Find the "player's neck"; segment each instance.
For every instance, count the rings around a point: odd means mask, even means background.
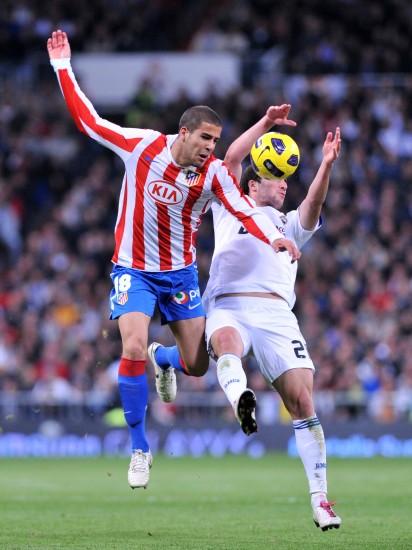
[[[170,149],[171,154],[174,161],[174,162],[180,166],[184,167],[189,166],[185,157],[183,153],[181,140],[180,140],[178,136],[171,146]]]

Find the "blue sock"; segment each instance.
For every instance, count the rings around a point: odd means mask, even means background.
[[[167,370],[171,366],[175,369],[186,374],[188,374],[184,367],[184,364],[179,353],[177,346],[167,347],[159,346],[156,350],[155,354],[155,358],[157,363],[162,370]]]
[[[119,375],[118,378],[119,389],[126,421],[129,427],[132,443],[132,452],[139,449],[145,452],[149,452],[149,444],[146,436],[145,427],[146,408],[148,403],[148,387],[146,373],[136,376],[127,376]]]

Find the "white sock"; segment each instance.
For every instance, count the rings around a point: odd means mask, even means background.
[[[227,353],[222,355],[217,362],[217,374],[220,385],[232,406],[247,387],[247,382],[246,375],[243,369],[241,359],[236,355]]]
[[[292,421],[294,426],[297,449],[303,464],[309,484],[309,491],[312,496],[312,506],[318,506],[321,500],[326,499],[327,490],[326,467],[326,448],[324,435],[322,427],[316,415],[305,419]]]

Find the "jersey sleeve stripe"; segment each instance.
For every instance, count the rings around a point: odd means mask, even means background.
[[[253,219],[245,212],[240,210],[241,206],[240,202],[236,205],[237,211],[232,205],[227,198],[228,194],[225,193],[216,175],[213,179],[212,187],[216,195],[221,201],[225,208],[242,223],[247,231],[267,244],[270,244],[269,240]],[[243,202],[243,210],[253,210],[253,208],[249,202],[241,193],[238,187],[239,195],[239,201]]]
[[[101,118],[97,113],[91,103],[84,94],[79,87],[72,71],[67,69],[60,69],[57,74],[62,92],[70,113],[80,131],[88,135],[94,139],[101,138],[100,142],[104,145],[108,146],[112,145],[126,152],[131,153],[142,137],[138,136],[131,138],[126,137],[122,128]],[[111,147],[116,153],[122,153]]]

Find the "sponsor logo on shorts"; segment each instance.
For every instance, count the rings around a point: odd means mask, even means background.
[[[325,468],[327,467],[326,463],[316,463],[315,466],[316,469],[320,469]]]
[[[118,304],[123,306],[128,300],[128,293],[126,292],[121,292],[123,293],[119,293],[117,297],[117,302]]]
[[[178,304],[183,304],[187,303],[189,299],[189,295],[187,293],[183,292],[179,292],[172,297],[172,301]]]
[[[188,310],[193,310],[201,305],[200,294],[200,289],[195,289],[197,290],[192,289],[187,293],[183,291],[179,292],[172,297],[172,301],[180,305],[187,304],[187,302],[191,302],[186,306]],[[192,303],[195,302],[197,303]]]

